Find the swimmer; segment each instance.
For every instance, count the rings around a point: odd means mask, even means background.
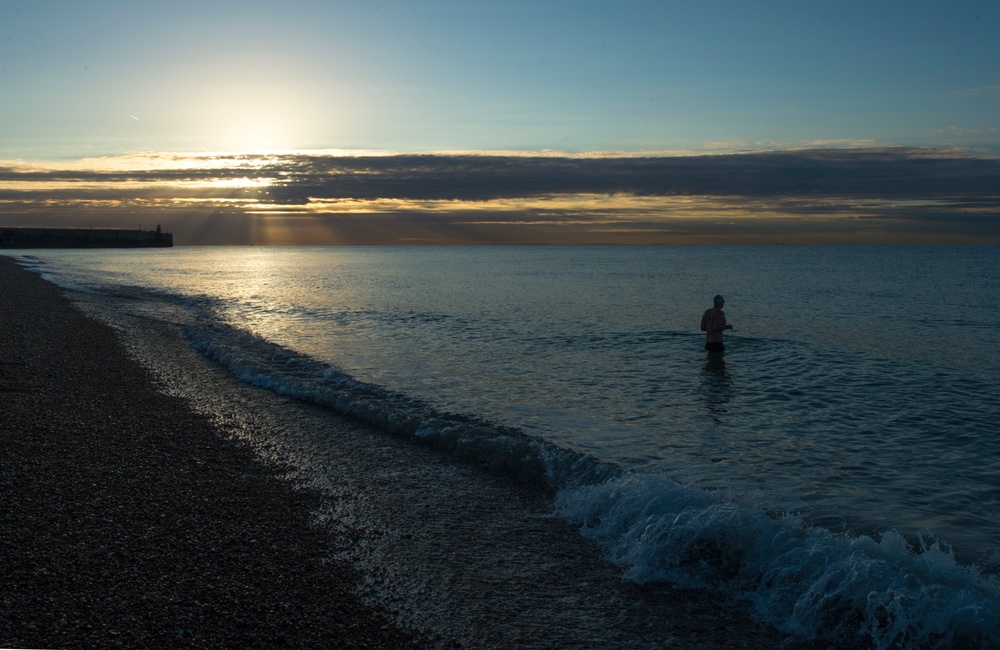
[[[701,330],[706,332],[706,337],[705,350],[716,352],[721,352],[725,350],[723,339],[723,332],[727,329],[731,330],[734,329],[732,324],[727,324],[725,316],[722,308],[725,302],[723,296],[717,294],[714,298],[714,303],[713,307],[705,311],[701,320]]]

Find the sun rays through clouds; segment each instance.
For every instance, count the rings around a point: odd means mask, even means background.
[[[438,154],[385,154],[334,152],[150,154],[84,159],[62,163],[0,162],[0,224],[89,227],[166,223],[179,244],[305,244],[508,243],[512,244],[818,243],[1000,242],[1000,161],[956,150],[866,148],[685,156],[442,153]]]

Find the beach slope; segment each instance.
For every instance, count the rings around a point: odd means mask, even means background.
[[[56,287],[0,256],[0,498],[0,647],[281,647],[408,647],[412,638],[374,608],[362,604],[352,591],[357,578],[350,568],[328,562],[327,535],[308,523],[317,495],[281,479],[248,448],[222,436],[182,400],[159,393],[144,370],[124,353],[111,329],[83,316]]]

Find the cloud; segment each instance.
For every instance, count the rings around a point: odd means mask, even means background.
[[[593,157],[453,154],[415,154],[350,156],[294,153],[268,156],[222,155],[127,158],[119,170],[109,163],[115,159],[97,159],[91,169],[78,164],[61,168],[12,164],[0,167],[0,188],[10,189],[13,183],[55,183],[117,187],[146,183],[182,189],[213,184],[222,187],[270,187],[275,196],[288,203],[304,203],[311,197],[334,199],[431,199],[485,200],[559,194],[596,193],[625,193],[662,196],[683,194],[761,196],[796,194],[907,196],[913,194],[948,195],[996,190],[1000,160],[967,155],[958,149],[827,149],[696,156]]]
[[[979,136],[985,134],[1000,134],[1000,127],[984,128],[963,128],[955,126],[952,126],[947,129],[948,134],[961,137],[974,136]]]
[[[0,225],[107,225],[163,222],[179,243],[276,243],[253,240],[264,218],[278,243],[400,243],[406,241],[450,243],[661,243],[786,240],[791,241],[958,241],[1000,243],[1000,160],[957,149],[825,148],[693,156],[444,153],[440,154],[346,155],[342,152],[291,152],[262,156],[222,154],[145,154],[61,163],[0,162]]]
[[[1000,95],[1000,85],[981,85],[983,86],[971,87],[959,93],[965,96],[971,96],[975,97],[982,96],[987,96]]]

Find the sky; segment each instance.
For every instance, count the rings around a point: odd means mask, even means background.
[[[0,5],[0,225],[151,227],[161,221],[180,243],[916,243],[935,241],[1000,243],[1000,38],[1000,5],[991,1],[627,1],[285,1],[4,0]],[[435,178],[420,192],[405,180],[421,169]],[[844,182],[860,170],[884,184]],[[456,193],[468,181],[490,191]],[[892,176],[900,170],[913,175],[907,184]],[[956,185],[957,172],[977,181]],[[358,188],[358,196],[344,196],[343,186]]]

